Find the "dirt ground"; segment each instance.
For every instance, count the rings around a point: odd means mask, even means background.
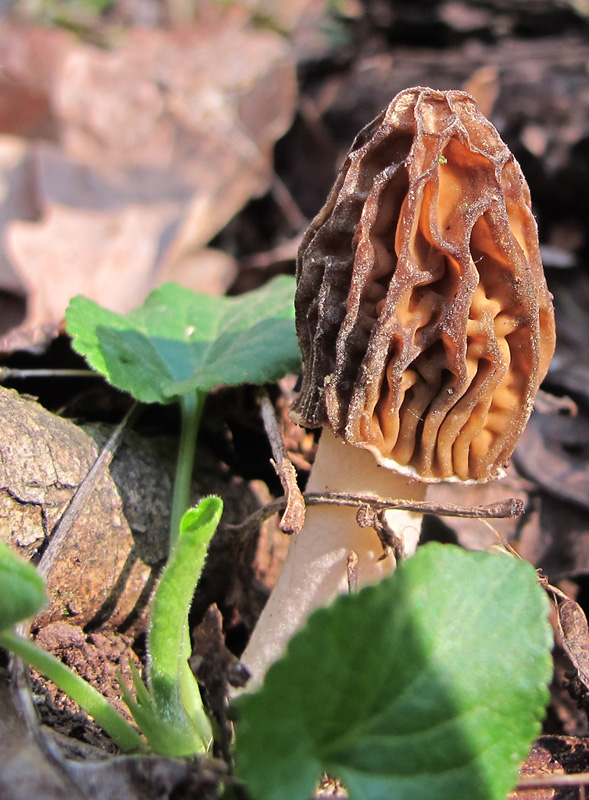
[[[401,90],[416,85],[470,91],[518,159],[530,186],[547,279],[556,309],[557,349],[536,408],[503,482],[473,487],[436,486],[435,500],[477,505],[515,496],[525,500],[524,516],[496,522],[501,535],[585,611],[589,610],[589,241],[589,4],[583,0],[323,0],[167,3],[162,0],[120,0],[99,10],[56,2],[4,5],[0,28],[0,179],[4,201],[0,214],[0,342],[2,365],[11,370],[85,368],[64,335],[63,312],[71,296],[81,292],[120,311],[137,306],[154,286],[171,279],[212,294],[238,294],[261,285],[276,274],[294,274],[296,250],[306,226],[322,206],[353,137]],[[143,657],[146,608],[164,557],[178,420],[173,407],[146,407],[73,521],[66,544],[48,579],[52,605],[32,624],[37,639],[120,705],[116,672]],[[163,759],[112,759],[115,748],[86,715],[36,675],[30,685],[22,671],[4,657],[0,685],[0,798],[10,800],[173,798],[215,798],[227,766],[221,756],[198,765]],[[1,435],[0,537],[36,561],[105,442],[130,406],[130,399],[97,379],[24,377],[7,373],[0,393]],[[281,492],[254,388],[217,389],[205,408],[193,495],[220,494],[227,510],[194,603],[192,625],[197,626],[213,603],[220,609],[228,648],[239,657],[288,547],[273,518],[263,525],[259,537],[228,530]],[[555,676],[544,731],[523,771],[530,774],[589,772],[584,651],[589,638],[580,625],[576,652],[556,624]],[[314,438],[287,417],[297,375],[269,389],[281,420],[286,446],[303,486],[314,454]],[[495,534],[481,523],[427,517],[425,537],[481,549],[494,543]],[[582,797],[576,787],[519,792],[521,799]],[[203,104],[192,114],[191,97]]]

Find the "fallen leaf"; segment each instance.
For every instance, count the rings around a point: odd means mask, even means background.
[[[108,307],[119,312],[127,311],[146,296],[154,281],[154,273],[163,235],[173,222],[175,210],[172,205],[163,203],[158,206],[127,205],[111,211],[98,211],[54,205],[49,208],[40,222],[16,222],[11,225],[7,237],[8,251],[17,265],[28,294],[27,326],[37,326],[61,320],[71,297],[80,294],[90,297],[108,298]]]
[[[35,194],[29,190],[34,177],[34,159],[33,148],[24,140],[14,136],[0,135],[0,196],[2,200],[0,207],[0,243],[4,237],[7,226],[15,220],[33,220],[39,217],[39,208]],[[0,286],[4,291],[22,294],[24,290],[23,280],[16,273],[8,253],[0,245]]]
[[[453,503],[463,506],[472,506],[485,505],[513,498],[525,498],[532,485],[520,477],[511,466],[504,478],[483,484],[459,485],[455,483],[439,483],[428,487],[427,499],[441,503]],[[500,539],[495,532],[496,530],[506,541],[512,541],[520,523],[520,518],[493,519],[484,521],[474,518],[458,518],[442,517],[443,524],[454,532],[459,543],[468,550],[484,550],[500,543]]]
[[[182,202],[180,231],[168,257],[172,259],[206,243],[249,198],[266,190],[271,176],[270,152],[275,140],[285,132],[292,119],[296,97],[295,72],[284,41],[272,33],[219,23],[208,27],[168,32],[152,30],[132,30],[122,49],[108,53],[84,45],[73,50],[63,64],[55,95],[55,104],[64,123],[63,142],[66,153],[75,160],[99,170],[121,170],[132,175],[133,182],[144,201],[173,197]]]
[[[564,501],[545,492],[532,496],[528,515],[518,537],[517,548],[521,556],[545,572],[552,583],[589,574],[589,523],[586,509],[576,504]]]
[[[12,269],[29,295],[28,312],[23,328],[33,329],[60,321],[70,297],[80,292],[119,312],[138,305],[164,274],[201,268],[194,256],[250,198],[266,191],[272,178],[271,156],[274,143],[291,124],[296,100],[296,78],[286,40],[271,31],[249,28],[241,20],[219,20],[179,30],[133,29],[123,34],[119,47],[105,51],[87,44],[70,44],[53,68],[49,94],[51,112],[59,122],[59,142],[35,143],[32,183],[38,206],[38,221],[7,221],[5,237]],[[220,270],[214,289],[225,289],[232,269]]]
[[[589,630],[586,616],[583,610],[575,600],[574,600],[559,591],[554,593],[557,606],[558,624],[562,639],[562,646],[577,671],[578,676],[586,691],[589,691]]]
[[[589,420],[581,410],[576,416],[571,416],[552,413],[534,413],[525,430],[513,458],[520,471],[550,494],[589,509]]]
[[[74,40],[65,30],[57,28],[46,28],[4,20],[0,24],[0,99],[0,132],[24,136],[42,136],[48,138],[54,137],[57,131],[56,120],[52,109],[50,97],[52,79],[58,64]]]
[[[553,759],[549,751],[538,742],[535,742],[528,757],[520,769],[520,778],[532,777],[536,778],[540,777],[549,779],[552,774],[565,774],[561,765]],[[508,800],[551,800],[555,798],[556,792],[554,788],[542,788],[515,790],[508,795]]]
[[[488,118],[492,116],[494,106],[500,91],[500,86],[499,75],[497,67],[493,65],[486,65],[476,70],[462,86],[463,89],[474,97],[482,114]],[[447,3],[446,7],[453,4]]]
[[[237,261],[229,254],[221,250],[210,247],[203,247],[192,254],[168,263],[158,276],[158,283],[175,282],[196,292],[213,295],[224,295],[236,278],[238,271]]]

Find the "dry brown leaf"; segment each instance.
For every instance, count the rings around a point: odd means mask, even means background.
[[[534,413],[521,439],[515,458],[516,463],[522,472],[553,496],[575,503],[586,509],[589,509],[589,420],[582,412],[573,417],[554,413]]]
[[[179,231],[163,261],[169,263],[205,244],[250,197],[267,190],[271,175],[270,153],[275,140],[285,132],[291,122],[296,95],[294,68],[283,40],[274,34],[221,24],[207,28],[168,32],[149,30],[131,31],[124,47],[112,54],[81,45],[64,62],[54,99],[63,123],[63,144],[70,158],[99,170],[134,170],[133,180],[142,199],[147,202],[169,197],[179,201]]]
[[[275,141],[291,124],[297,94],[294,67],[285,40],[272,32],[245,28],[243,23],[218,20],[214,23],[175,31],[130,30],[117,50],[109,51],[74,43],[59,61],[50,96],[52,110],[60,124],[60,148],[47,143],[35,145],[35,190],[42,213],[38,222],[9,222],[6,238],[14,269],[29,293],[27,328],[60,321],[70,296],[80,292],[115,310],[123,311],[141,303],[149,289],[176,270],[184,274],[192,258],[250,198],[267,190],[272,176],[271,152]],[[226,287],[228,278],[219,270],[214,291]],[[201,276],[191,283],[204,284]]]
[[[553,797],[557,800],[575,800],[579,795],[579,786],[587,783],[586,767],[588,755],[588,739],[583,737],[556,735],[543,735],[535,742],[530,756],[522,770],[522,781],[517,791],[509,796],[509,800],[548,800]],[[539,779],[545,788],[523,789],[526,784],[526,779]]]
[[[32,220],[38,218],[39,210],[36,194],[30,191],[34,173],[34,156],[32,147],[23,139],[14,136],[0,135],[0,196],[2,200],[0,207],[0,242],[4,237],[5,228],[15,219]],[[0,246],[0,287],[9,292],[22,293],[24,288],[23,282],[16,273],[10,258],[4,249]]]
[[[65,30],[36,27],[23,24],[15,24],[6,20],[0,22],[0,109],[0,132],[26,136],[36,136],[53,137],[56,132],[56,123],[51,106],[50,91],[55,70],[65,53],[71,46],[73,39]]]
[[[205,247],[192,254],[168,263],[167,267],[158,275],[158,282],[174,281],[195,291],[213,295],[221,295],[225,294],[237,276],[238,270],[237,261],[227,253],[218,249]]]
[[[531,485],[518,475],[510,465],[505,478],[485,484],[460,485],[448,483],[433,485],[428,490],[428,499],[434,502],[451,503],[468,506],[486,505],[511,498],[525,499]],[[470,518],[455,518],[443,517],[443,523],[453,530],[459,543],[465,548],[471,550],[484,550],[501,543],[495,531],[507,541],[513,541],[519,522],[519,518],[494,519],[486,521]]]
[[[521,556],[546,572],[551,582],[567,579],[589,574],[589,524],[586,510],[579,505],[563,501],[544,492],[533,498],[534,512],[527,517],[518,539],[517,549]]]
[[[16,222],[11,225],[7,237],[8,251],[17,265],[28,294],[28,326],[36,326],[61,320],[71,298],[79,293],[107,304],[112,311],[124,312],[140,304],[153,286],[155,268],[162,238],[174,216],[172,204],[163,204],[149,206],[129,205],[111,211],[79,209],[58,205],[49,208],[40,222]]]
[[[589,691],[589,630],[586,616],[583,610],[575,600],[558,591],[556,595],[557,614],[559,629],[562,639],[562,646],[578,673],[578,676],[586,691]]]
[[[488,118],[491,118],[495,104],[499,95],[500,89],[499,73],[497,67],[492,65],[485,65],[475,71],[463,85],[462,88],[474,97],[482,114]]]
[[[529,755],[525,762],[520,769],[520,774],[521,778],[532,777],[545,777],[548,781],[552,774],[565,774],[561,765],[553,759],[549,751],[537,741],[533,746]],[[555,796],[556,792],[552,787],[521,790],[515,790],[508,795],[508,800],[552,800]]]
[[[563,413],[565,406],[557,406],[546,414],[538,410],[533,414],[514,455],[516,468],[538,487],[533,501],[536,513],[529,516],[520,533],[518,549],[522,556],[544,570],[552,582],[589,573],[589,524],[587,514],[589,507],[589,471],[587,458],[589,451],[589,422],[581,406],[575,416]]]

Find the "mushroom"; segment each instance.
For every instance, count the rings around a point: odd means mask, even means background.
[[[369,494],[376,498],[424,500],[427,485],[438,481],[484,482],[501,476],[530,415],[537,391],[546,373],[555,345],[553,308],[544,277],[529,190],[517,161],[467,93],[418,87],[402,91],[356,138],[326,203],[305,234],[298,254],[296,303],[297,329],[303,360],[302,387],[291,412],[298,423],[310,428],[323,428],[307,491]],[[395,568],[395,558],[383,556],[382,544],[375,530],[358,526],[354,509],[322,505],[309,507],[304,528],[293,538],[283,569],[242,658],[256,686],[310,611],[347,589],[349,552],[357,553],[359,585],[375,581]],[[416,549],[421,525],[417,514],[389,509],[384,516],[406,556]]]

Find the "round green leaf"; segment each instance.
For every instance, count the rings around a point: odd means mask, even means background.
[[[20,559],[5,543],[0,542],[0,629],[12,628],[15,624],[37,613],[46,604],[46,596],[44,582],[33,565]]]
[[[235,297],[215,297],[197,293],[173,283],[166,284],[152,292],[141,307],[127,314],[114,313],[81,296],[73,298],[66,313],[66,323],[75,350],[85,357],[89,364],[115,386],[130,393],[139,401],[167,403],[197,389],[207,391],[219,385],[258,384],[274,381],[299,366],[300,356],[294,328],[294,278],[281,275],[257,290]]]
[[[400,566],[393,576],[359,593],[338,598],[330,607],[314,612],[305,628],[292,639],[285,657],[269,670],[262,690],[237,701],[236,768],[255,800],[307,800],[322,772],[342,779],[351,800],[502,800],[517,780],[519,765],[539,731],[551,675],[551,630],[547,616],[547,601],[531,566],[508,556],[466,552],[456,547],[428,544]]]

